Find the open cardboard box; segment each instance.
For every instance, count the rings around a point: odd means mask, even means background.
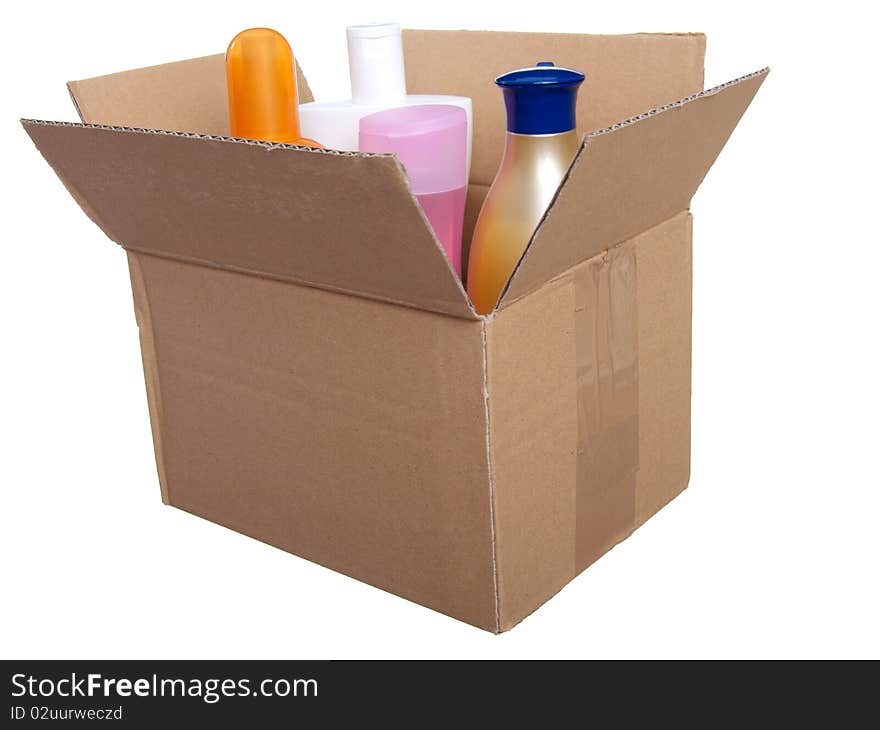
[[[85,212],[128,254],[162,497],[165,502],[495,633],[514,626],[685,488],[690,474],[691,198],[767,74],[764,70],[702,93],[705,37],[698,34],[600,36],[449,31],[404,31],[409,92],[466,95],[474,100],[474,137],[465,239],[501,158],[505,127],[502,100],[491,79],[505,71],[546,59],[587,72],[577,112],[584,143],[492,316],[477,316],[409,189],[407,177],[394,156],[319,151],[229,138],[222,54],[71,83],[70,91],[84,124],[23,121],[29,135]],[[300,73],[301,101],[312,96]]]

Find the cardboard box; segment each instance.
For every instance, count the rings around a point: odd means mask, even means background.
[[[491,80],[502,72],[546,59],[587,72],[577,111],[584,143],[492,316],[475,315],[393,156],[318,151],[223,137],[228,131],[222,54],[72,83],[70,91],[84,124],[22,121],[29,135],[84,211],[128,254],[162,497],[167,503],[495,633],[511,628],[684,489],[689,478],[691,311],[691,198],[767,74],[764,70],[702,93],[705,38],[700,34],[611,36],[411,31],[404,34],[409,92],[472,96],[475,127],[466,239],[500,159],[505,129],[501,97]],[[301,75],[301,99],[312,97]]]

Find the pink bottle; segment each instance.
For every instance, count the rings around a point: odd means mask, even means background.
[[[413,193],[417,198],[457,274],[461,276],[461,240],[467,185],[467,114],[461,107],[446,105],[416,105],[386,110],[361,118],[359,124],[359,149],[363,152],[396,153],[409,177]]]

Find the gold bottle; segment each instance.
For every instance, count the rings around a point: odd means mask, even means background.
[[[474,232],[470,250],[467,285],[469,295],[478,313],[487,315],[493,311],[506,284],[558,188],[579,146],[579,140],[575,128],[575,106],[577,90],[584,79],[583,74],[544,62],[533,67],[510,72],[497,78],[496,82],[502,89],[507,110],[507,134],[503,159],[480,213]]]

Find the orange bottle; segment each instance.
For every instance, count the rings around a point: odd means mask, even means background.
[[[322,147],[317,141],[301,137],[298,113],[298,100],[293,52],[286,40],[278,31],[267,28],[252,28],[241,32],[230,42],[226,54],[226,69],[231,135],[240,138]]]

